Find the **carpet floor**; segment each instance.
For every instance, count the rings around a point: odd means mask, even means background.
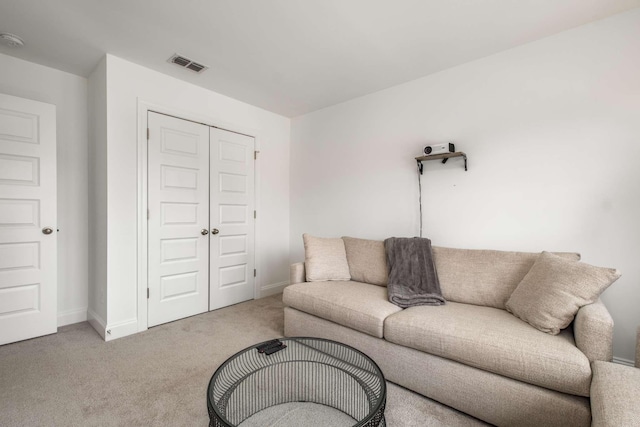
[[[0,346],[0,426],[208,426],[206,390],[210,377],[218,366],[236,352],[258,342],[283,336],[283,310],[281,294],[248,302],[151,328],[144,332],[105,343],[87,322],[61,327],[56,334],[7,345]],[[388,382],[386,420],[389,427],[414,426],[472,426],[487,425],[480,421]]]

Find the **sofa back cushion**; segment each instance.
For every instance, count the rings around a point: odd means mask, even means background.
[[[444,298],[449,301],[506,309],[506,302],[518,285],[527,274],[538,257],[539,253],[514,252],[504,251],[459,249],[438,247],[434,246],[433,251],[436,267],[442,291]],[[576,253],[554,253],[566,259],[578,261],[581,256]]]
[[[351,280],[381,286],[387,286],[389,272],[384,245],[383,241],[363,239],[348,237],[342,237],[345,245]]]

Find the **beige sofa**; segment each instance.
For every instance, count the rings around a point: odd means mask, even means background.
[[[637,331],[635,367],[612,363],[598,361],[593,364],[593,379],[591,389],[592,427],[599,427],[640,426],[640,377],[640,327]]]
[[[530,253],[456,249],[433,247],[433,253],[442,291],[448,303],[441,306],[425,306],[402,309],[388,302],[386,289],[379,279],[381,263],[385,263],[383,242],[365,241],[369,244],[345,245],[351,280],[305,282],[305,264],[299,263],[291,265],[291,285],[284,290],[285,318],[285,335],[322,337],[346,343],[364,352],[376,361],[388,380],[492,424],[506,426],[589,426],[591,419],[589,395],[592,377],[591,361],[611,361],[613,321],[605,306],[599,301],[581,308],[570,326],[557,335],[549,335],[534,328],[505,310],[505,302],[536,260],[538,254]],[[579,260],[579,254],[564,253],[563,257]]]

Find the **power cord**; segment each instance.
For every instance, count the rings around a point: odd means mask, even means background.
[[[421,184],[422,166],[420,162],[418,162],[418,177],[419,199],[419,236],[422,237],[423,235],[423,223],[422,202],[422,193]]]

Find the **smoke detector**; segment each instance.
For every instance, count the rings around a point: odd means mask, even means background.
[[[169,58],[168,62],[175,64],[179,66],[190,70],[197,73],[200,73],[206,70],[208,67],[183,56],[178,54],[175,54]]]
[[[0,43],[1,43],[10,47],[20,47],[24,46],[24,42],[19,36],[9,33],[0,33]]]

